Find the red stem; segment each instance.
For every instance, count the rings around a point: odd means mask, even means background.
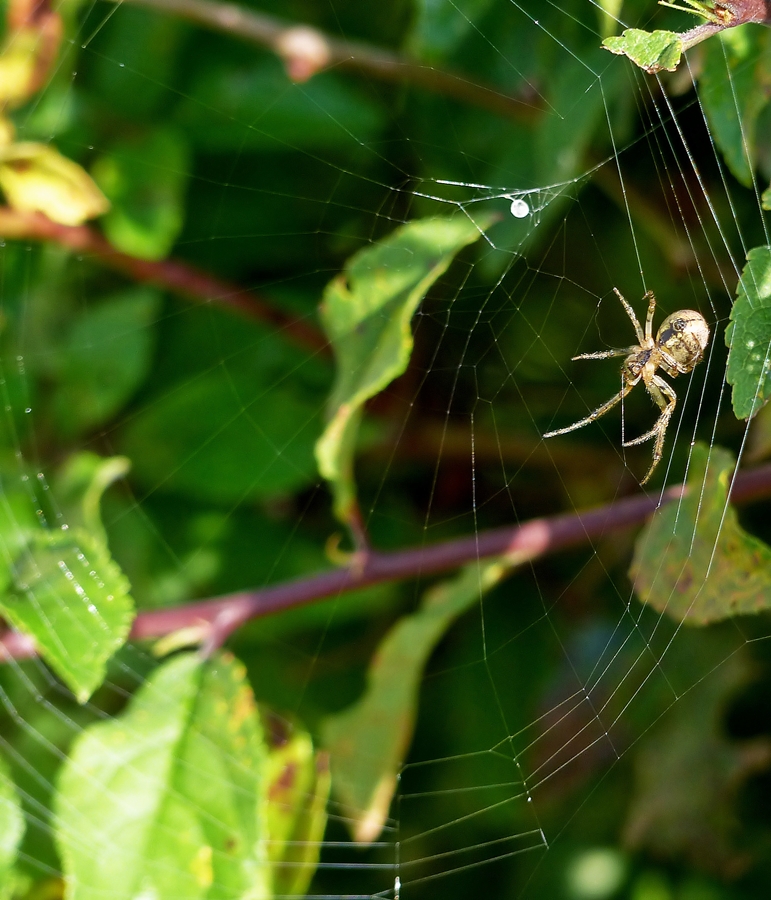
[[[217,646],[246,621],[377,584],[446,572],[485,558],[504,556],[519,564],[574,546],[597,540],[620,529],[641,523],[660,505],[658,495],[640,494],[608,505],[581,512],[534,519],[522,525],[485,531],[476,535],[422,547],[387,553],[372,551],[363,557],[358,553],[351,567],[334,570],[268,587],[262,590],[236,593],[167,609],[142,612],[136,617],[131,634],[132,639],[157,638],[191,626],[210,627],[210,643]],[[754,500],[771,493],[771,464],[737,473],[731,496],[733,502]],[[8,631],[0,640],[0,659],[33,657],[35,650],[30,638]],[[680,484],[666,491],[661,502],[666,503],[681,497],[685,489]]]
[[[212,303],[225,306],[278,328],[304,347],[316,351],[328,348],[326,338],[311,324],[286,313],[255,293],[215,277],[187,263],[171,259],[156,261],[143,260],[115,250],[100,233],[87,225],[69,226],[54,222],[40,213],[24,213],[0,205],[0,235],[11,240],[52,241],[78,253],[91,255],[105,265],[139,282],[150,283],[197,302]]]
[[[266,48],[282,56],[289,63],[281,43],[287,35],[300,30],[312,35],[323,49],[324,57],[322,68],[344,68],[358,71],[368,76],[386,81],[411,84],[496,113],[520,120],[531,120],[541,112],[542,103],[538,97],[513,97],[499,87],[474,81],[466,76],[443,70],[380,47],[356,41],[343,40],[324,33],[317,29],[272,16],[235,3],[209,0],[128,0],[132,3],[185,18],[198,24],[233,36]],[[306,77],[319,69],[311,68]]]

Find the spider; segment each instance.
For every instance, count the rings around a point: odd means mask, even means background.
[[[622,387],[619,393],[584,418],[570,426],[543,434],[547,438],[571,432],[598,419],[622,401],[641,380],[650,396],[662,412],[653,428],[641,436],[623,443],[622,447],[631,447],[655,438],[652,463],[641,484],[649,480],[662,457],[666,430],[675,409],[677,396],[673,389],[656,373],[659,368],[672,377],[690,372],[701,360],[709,340],[709,328],[705,319],[699,312],[688,309],[677,311],[664,319],[654,339],[653,334],[653,320],[657,302],[652,291],[648,291],[643,298],[649,300],[644,334],[633,308],[615,287],[614,290],[633,324],[639,343],[628,348],[582,354],[572,359],[602,359],[626,355],[622,368]]]

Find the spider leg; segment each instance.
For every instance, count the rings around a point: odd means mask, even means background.
[[[572,360],[591,359],[600,359],[623,356],[627,356],[632,352],[639,348],[633,347],[622,349],[617,349],[605,351],[600,351],[577,355],[572,358]]]
[[[548,438],[570,432],[586,425],[594,421],[608,412],[624,399],[636,384],[637,380],[625,383],[620,392],[587,416],[570,426],[543,434],[543,438]]]
[[[613,290],[622,304],[628,316],[632,322],[640,345],[643,345],[645,340],[645,336],[635,313],[632,307],[619,291],[614,286]]]
[[[652,429],[641,436],[630,441],[624,442],[623,447],[634,446],[655,438],[652,463],[647,473],[640,483],[644,484],[648,481],[663,455],[664,442],[667,428],[676,407],[677,397],[670,385],[657,375],[653,375],[650,381],[644,381],[647,391],[662,411],[660,416]]]
[[[656,299],[653,291],[648,290],[642,300],[648,299],[648,308],[646,318],[645,335],[646,339],[651,340],[653,337],[653,320],[656,308]]]

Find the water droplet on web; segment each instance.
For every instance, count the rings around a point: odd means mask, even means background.
[[[513,198],[510,207],[510,211],[513,217],[521,219],[526,218],[530,213],[530,207],[527,202],[520,198]]]
[[[23,411],[27,414],[30,414],[32,411],[32,409],[28,407]]]

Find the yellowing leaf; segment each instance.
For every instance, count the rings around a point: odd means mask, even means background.
[[[82,167],[63,156],[52,146],[29,142],[22,142],[0,149],[0,185],[10,206],[22,212],[41,212],[57,223],[68,225],[76,225],[106,212],[109,208],[108,201]]]
[[[630,574],[639,598],[656,609],[688,624],[703,625],[741,614],[754,613],[771,607],[771,548],[742,529],[737,520],[736,511],[727,503],[728,489],[735,462],[727,450],[698,444],[693,453],[686,494],[681,501],[670,503],[658,509],[637,540]]]
[[[263,771],[266,750],[253,696],[243,666],[226,654],[204,664],[198,654],[183,654],[163,664],[148,678],[122,715],[86,729],[77,740],[61,774],[56,802],[56,835],[64,865],[69,900],[182,900],[266,900],[271,896],[264,817],[265,803]]]
[[[273,869],[273,891],[276,896],[305,896],[317,866],[327,819],[326,807],[331,783],[328,754],[315,753],[310,736],[304,731],[296,730],[286,742],[271,751],[265,766],[267,801],[267,826],[270,838],[269,854]]]
[[[38,66],[36,58],[41,36],[35,28],[21,28],[10,35],[0,55],[0,106],[16,106],[26,101],[34,91]]]

